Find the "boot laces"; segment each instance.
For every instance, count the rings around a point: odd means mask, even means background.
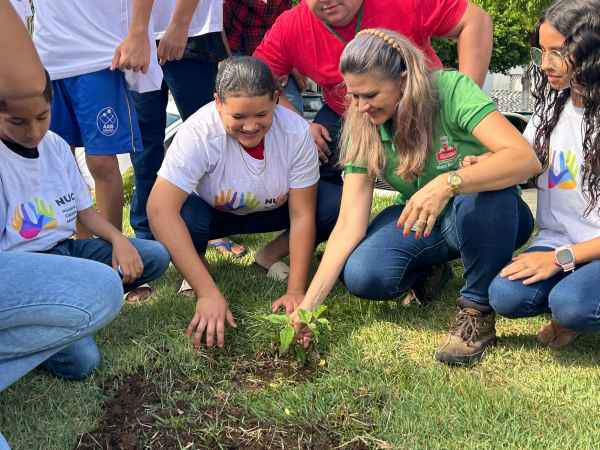
[[[456,316],[452,325],[452,333],[460,336],[461,340],[465,342],[466,345],[469,345],[473,342],[477,335],[477,317],[462,310],[457,316]]]

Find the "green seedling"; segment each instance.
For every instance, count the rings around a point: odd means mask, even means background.
[[[299,359],[303,366],[306,361],[306,353],[305,349],[295,336],[295,329],[291,326],[292,318],[286,315],[271,314],[267,316],[257,316],[256,318],[268,321],[273,324],[275,331],[279,336],[280,344],[279,351],[280,358],[289,347],[293,359]],[[311,311],[300,309],[296,311],[299,320],[311,330],[314,343],[315,347],[318,343],[318,340],[323,328],[331,332],[331,328],[327,319],[319,317],[327,307],[322,305]]]

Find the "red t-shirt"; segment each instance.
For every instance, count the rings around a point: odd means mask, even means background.
[[[276,76],[286,75],[294,68],[323,87],[324,98],[327,104],[340,115],[344,113],[346,90],[339,68],[340,58],[345,46],[310,10],[304,1],[297,6],[279,16],[272,28],[267,33],[253,55],[265,61]],[[381,28],[393,30],[411,39],[414,44],[421,48],[429,59],[431,67],[441,68],[442,64],[430,45],[430,36],[444,36],[458,24],[468,5],[468,0],[364,0],[360,30],[371,28]],[[350,24],[344,27],[336,28],[336,32],[347,41],[354,36],[357,16]]]
[[[258,146],[251,148],[239,145],[246,151],[246,153],[249,155],[253,158],[257,160],[263,160],[264,158],[264,139],[262,139],[258,145]]]

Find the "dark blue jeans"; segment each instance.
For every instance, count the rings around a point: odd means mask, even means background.
[[[373,300],[392,300],[405,292],[415,283],[424,281],[431,272],[432,266],[462,257],[466,284],[461,291],[461,297],[482,305],[489,305],[489,286],[493,279],[512,256],[513,251],[525,244],[532,232],[534,224],[533,217],[526,203],[520,198],[516,186],[502,190],[457,196],[444,216],[438,218],[430,235],[416,240],[413,231],[405,238],[402,229],[396,226],[404,206],[397,205],[388,207],[375,217],[369,225],[366,236],[351,254],[340,276],[349,291],[355,296]]]
[[[164,246],[160,242],[135,239],[129,239],[138,252],[142,261],[144,268],[141,276],[132,283],[124,284],[123,288],[126,293],[163,275],[170,263],[170,255]],[[47,253],[72,257],[95,261],[99,262],[112,267],[112,244],[100,238],[95,238],[91,239],[68,239],[61,242]]]
[[[496,312],[505,317],[513,319],[536,316],[546,313],[551,313],[558,323],[570,330],[588,334],[600,333],[600,291],[598,281],[600,277],[600,259],[583,265],[577,265],[575,272],[569,273],[562,271],[548,279],[529,285],[524,285],[522,280],[511,281],[507,278],[502,278],[498,275],[493,281],[490,287],[490,304]],[[530,247],[525,252],[554,252],[555,249],[547,247]]]
[[[169,61],[162,67],[164,79],[160,90],[143,93],[132,92],[143,142],[144,151],[130,154],[134,170],[135,186],[130,213],[130,223],[138,239],[153,239],[148,223],[146,209],[149,196],[164,158],[164,144],[167,113],[168,93],[170,89],[180,114],[184,121],[201,107],[213,100],[214,84],[219,64],[195,59],[182,59],[177,61]]]
[[[274,210],[258,212],[244,215],[238,215],[228,212],[220,211],[212,207],[197,195],[193,194],[188,197],[181,210],[181,215],[189,231],[196,250],[200,255],[205,252],[209,240],[236,234],[248,234],[272,232],[286,230],[290,227],[288,203]],[[318,185],[316,216],[316,245],[327,240],[333,229],[338,218],[342,192],[341,187],[320,181]]]
[[[321,165],[320,170],[321,180],[338,185],[342,185],[342,168],[338,167],[339,155],[339,151],[338,147],[339,141],[339,136],[344,119],[326,104],[317,112],[313,122],[324,126],[329,132],[332,141],[328,143],[328,147],[331,152],[327,163]]]

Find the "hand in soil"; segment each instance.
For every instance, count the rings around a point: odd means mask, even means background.
[[[291,315],[298,307],[302,302],[304,300],[305,294],[304,292],[296,292],[287,290],[289,291],[287,293],[272,304],[272,312],[276,313],[279,308],[283,306],[286,310],[286,315]]]
[[[194,347],[199,348],[202,336],[206,330],[206,346],[212,347],[214,340],[214,335],[216,330],[218,347],[222,347],[224,343],[224,323],[225,319],[235,329],[237,326],[234,321],[231,311],[229,310],[227,302],[220,292],[217,290],[211,295],[205,295],[199,298],[196,305],[196,312],[186,332],[186,337],[190,337],[196,328],[194,336]]]

